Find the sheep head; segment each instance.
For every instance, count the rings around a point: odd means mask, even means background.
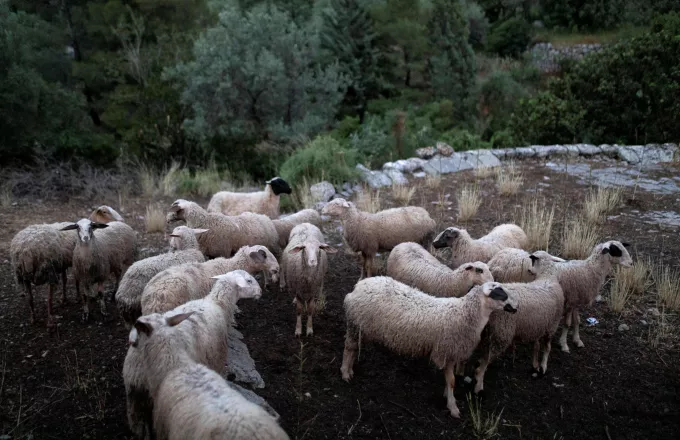
[[[326,215],[337,217],[343,216],[350,208],[352,204],[346,200],[342,198],[338,198],[330,201],[322,210],[321,214]]]
[[[170,239],[169,242],[170,247],[174,250],[181,250],[185,249],[196,241],[195,236],[208,231],[208,229],[204,229],[190,228],[186,226],[179,226],[174,228],[171,234],[169,234]]]
[[[483,305],[492,311],[495,310],[503,310],[512,313],[517,313],[518,303],[517,298],[509,292],[498,282],[486,282],[480,287],[483,295]]]
[[[336,253],[338,250],[325,243],[320,243],[315,240],[307,240],[302,244],[294,247],[287,252],[290,254],[296,254],[303,251],[303,262],[305,262],[308,267],[317,267],[320,256],[322,251],[329,253]]]
[[[251,272],[266,270],[275,284],[278,280],[280,268],[279,264],[273,254],[269,251],[267,247],[260,245],[256,245],[245,248],[253,270]]]
[[[143,341],[145,342],[157,334],[161,334],[165,333],[164,329],[170,328],[179,324],[191,316],[193,312],[183,313],[171,316],[166,316],[158,313],[154,313],[142,316],[138,318],[130,332],[128,342],[130,346],[137,347]]]
[[[185,215],[185,211],[189,206],[192,203],[183,199],[179,199],[173,202],[166,217],[166,222],[169,223],[180,220],[186,220]]]
[[[265,183],[269,185],[274,195],[287,194],[291,194],[292,190],[288,183],[283,179],[279,177],[275,177]]]
[[[440,249],[446,247],[452,247],[454,244],[462,234],[463,230],[453,227],[448,227],[437,236],[434,240],[432,244],[435,249]]]
[[[477,261],[472,263],[467,263],[462,266],[468,280],[470,286],[477,285],[481,285],[485,283],[494,281],[488,265],[482,262]]]
[[[123,217],[111,207],[106,205],[102,205],[95,209],[91,214],[89,218],[91,221],[99,223],[108,223],[114,221],[124,221]]]
[[[537,251],[532,254],[529,257],[531,261],[531,266],[527,270],[529,274],[535,277],[544,273],[556,263],[565,262],[565,260],[561,258],[552,255],[547,252],[543,251]]]
[[[97,229],[102,229],[108,227],[108,224],[95,222],[85,218],[80,220],[76,223],[69,225],[61,229],[61,231],[73,230],[77,230],[79,241],[84,244],[88,244],[90,240],[94,238],[94,231]]]
[[[244,270],[235,270],[227,273],[212,277],[212,278],[217,280],[213,288],[213,292],[217,292],[217,297],[219,298],[223,292],[229,292],[235,290],[237,294],[237,299],[250,298],[259,299],[262,294],[261,288],[253,276]]]
[[[627,243],[625,244],[615,240],[606,242],[602,246],[601,254],[610,255],[610,260],[612,264],[618,264],[624,267],[632,267],[633,263],[632,259],[629,253],[626,248]]]

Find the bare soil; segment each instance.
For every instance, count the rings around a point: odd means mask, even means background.
[[[266,383],[266,389],[256,390],[281,414],[281,424],[292,438],[323,439],[337,438],[384,439],[485,438],[476,437],[466,396],[474,385],[457,380],[456,394],[463,417],[459,420],[451,419],[445,406],[443,374],[426,360],[400,357],[375,344],[364,344],[352,383],[341,381],[340,370],[344,338],[343,297],[351,291],[360,274],[356,257],[341,251],[331,257],[331,267],[325,282],[327,298],[324,311],[315,319],[315,336],[299,340],[294,337],[295,316],[291,297],[276,290],[266,292],[258,302],[243,301],[238,321],[247,344]],[[530,375],[531,347],[519,344],[490,366],[481,405],[483,417],[502,411],[498,436],[513,439],[676,439],[680,437],[680,351],[677,314],[668,310],[665,317],[673,331],[652,345],[659,323],[647,309],[658,306],[654,288],[633,299],[622,314],[612,313],[605,300],[583,311],[582,318],[597,317],[598,325],[581,327],[585,348],[561,354],[555,339],[547,376],[535,380]],[[80,322],[80,309],[70,277],[67,303],[63,305],[58,294],[54,301],[59,324],[58,332],[51,334],[45,329],[45,287],[36,296],[38,323],[29,325],[26,299],[14,284],[8,260],[9,243],[13,235],[28,224],[73,220],[87,216],[93,207],[105,202],[118,207],[117,196],[109,200],[21,201],[15,206],[0,209],[0,386],[0,434],[12,438],[101,438],[114,439],[132,438],[126,424],[124,391],[121,372],[126,349],[127,333],[111,303],[109,319],[95,313],[87,326]],[[470,171],[444,177],[439,188],[419,187],[411,203],[426,207],[442,228],[455,224],[456,194],[462,183],[477,183],[485,199],[477,216],[465,225],[473,236],[482,235],[499,223],[518,220],[517,210],[538,192],[557,206],[551,251],[558,253],[563,220],[579,214],[587,188],[574,178],[548,170],[539,163],[524,163],[521,167],[525,176],[524,190],[516,196],[499,197],[492,177],[477,180]],[[631,241],[633,258],[650,257],[676,268],[680,266],[678,234],[637,220],[635,211],[680,210],[679,195],[663,196],[629,189],[618,212],[601,227],[601,238]],[[140,234],[141,258],[165,250],[164,234],[145,234],[142,218],[148,200],[130,198],[125,203],[125,218]],[[324,226],[330,243],[341,243],[335,222]],[[384,191],[383,209],[395,205],[388,191]],[[433,203],[448,195],[452,203],[442,207]],[[630,331],[618,331],[621,322],[630,325]]]

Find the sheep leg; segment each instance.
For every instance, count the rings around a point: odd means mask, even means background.
[[[97,287],[98,297],[99,302],[100,306],[100,310],[101,314],[105,317],[109,315],[107,311],[106,304],[104,296],[104,286],[102,282],[100,282]]]
[[[446,387],[447,407],[450,411],[451,415],[455,418],[460,418],[460,411],[457,406],[454,395],[455,379],[454,371],[455,363],[449,362],[446,366],[445,371]]]
[[[551,348],[551,335],[545,335],[543,342],[543,354],[541,364],[541,375],[545,375],[547,371],[547,365],[550,352]]]
[[[75,279],[75,283],[76,293],[77,298],[79,298],[81,302],[83,298],[80,293],[80,283],[78,279]]]
[[[361,268],[361,272],[359,280],[361,280],[365,278],[366,268],[366,259],[364,254],[362,252],[359,253],[359,257]]]
[[[569,307],[567,307],[565,313],[564,322],[561,335],[559,340],[562,351],[568,353],[570,352],[567,342],[567,338],[568,330],[571,325],[572,315],[572,309]]]
[[[301,336],[302,330],[301,331],[302,326],[301,321],[302,323],[302,315],[304,304],[302,300],[296,297],[295,301],[296,307],[296,321],[295,336],[298,336],[297,337]]]
[[[35,314],[33,297],[31,283],[30,281],[24,281],[24,288],[25,288],[28,300],[30,312],[30,323],[33,324],[35,323]]]
[[[89,286],[85,286],[84,291],[84,292],[81,297],[82,299],[83,310],[81,318],[83,322],[83,323],[87,323],[89,320],[89,297],[88,293],[89,289]]]
[[[313,335],[313,316],[315,309],[316,304],[314,298],[312,298],[307,304],[307,316],[306,331],[306,335],[309,336]]]
[[[372,277],[372,276],[373,256],[366,256],[364,262],[365,260],[366,270],[366,277],[368,278]]]
[[[354,376],[353,365],[355,361],[358,348],[357,335],[348,328],[346,333],[341,370],[343,380],[348,382]]]
[[[285,271],[281,270],[280,269],[279,278],[279,289],[281,290],[285,289],[286,285],[285,276]]]
[[[455,373],[456,375],[460,376],[464,376],[465,372],[466,365],[466,361],[462,361],[457,363],[456,362]]]
[[[475,370],[475,376],[476,382],[474,392],[477,394],[484,390],[484,378],[486,370],[491,361],[491,348],[488,344],[482,347],[479,366]]]
[[[48,329],[53,329],[56,325],[53,314],[52,306],[53,304],[53,295],[56,288],[56,283],[49,283],[49,287],[47,301],[47,325]]]
[[[62,303],[65,304],[67,303],[67,293],[66,295],[67,289],[67,274],[65,270],[61,272],[62,284]]]
[[[574,331],[572,340],[573,340],[577,347],[582,348],[584,347],[584,343],[581,341],[579,333],[579,327],[580,321],[579,312],[578,308],[573,308],[572,312],[573,316],[572,320],[574,323]]]
[[[121,276],[120,272],[115,274],[115,280],[116,278],[114,289],[108,296],[108,301],[111,302],[115,302],[115,295],[118,290],[119,285]]]
[[[533,370],[532,377],[538,377],[539,373],[539,354],[541,346],[541,344],[539,340],[535,340],[534,343],[532,360],[532,364]]]

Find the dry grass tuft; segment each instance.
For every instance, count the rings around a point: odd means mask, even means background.
[[[502,409],[497,415],[493,412],[489,413],[483,410],[478,400],[469,394],[468,394],[467,399],[472,423],[473,433],[478,440],[489,440],[497,436],[498,436],[498,429],[503,411]]]
[[[562,250],[561,257],[568,259],[584,259],[589,256],[599,237],[598,229],[588,224],[581,219],[576,219],[569,222],[565,223],[562,236]]]
[[[462,188],[458,196],[458,221],[462,222],[466,222],[476,215],[482,203],[482,200],[477,187],[465,185]]]
[[[222,180],[216,165],[212,161],[206,168],[195,171],[192,182],[193,192],[196,195],[204,197],[208,197],[221,190],[222,184]]]
[[[158,186],[160,177],[155,170],[150,167],[145,165],[141,165],[137,170],[137,176],[142,190],[142,194],[146,197],[150,198],[154,196],[158,190]]]
[[[519,170],[513,162],[510,162],[509,164],[503,167],[499,167],[496,171],[496,181],[499,192],[502,195],[514,195],[518,193],[522,186],[524,181],[523,176]]]
[[[680,310],[680,272],[672,269],[666,266],[667,267],[658,267],[654,275],[660,300],[664,305],[673,310]]]
[[[145,219],[146,225],[146,231],[149,233],[161,232],[161,233],[165,232],[166,219],[166,215],[163,207],[159,204],[153,204],[146,207],[146,215]]]
[[[293,192],[291,196],[292,202],[297,210],[308,209],[313,208],[316,202],[311,192],[310,188],[314,183],[309,182],[305,176],[300,184],[293,187]]]
[[[520,214],[519,226],[526,232],[528,240],[528,250],[532,251],[541,250],[549,251],[550,238],[555,212],[555,204],[549,210],[544,199],[539,200],[536,196],[528,205],[523,205]]]
[[[407,206],[410,202],[414,195],[417,189],[417,185],[411,186],[405,185],[393,184],[392,189],[392,194],[393,198],[403,206]]]
[[[625,283],[631,287],[633,294],[643,294],[651,285],[651,281],[649,276],[650,272],[651,262],[647,260],[637,259],[631,268],[620,267],[620,269],[617,273],[617,277],[626,278]]]
[[[160,192],[165,196],[171,197],[176,195],[178,189],[180,177],[182,173],[181,165],[177,162],[173,161],[169,169],[164,170],[159,179]]]
[[[425,183],[426,187],[433,189],[435,188],[439,188],[441,184],[442,179],[441,175],[428,175],[425,179]]]
[[[676,327],[669,322],[668,322],[665,308],[661,308],[660,316],[657,320],[650,323],[648,340],[652,348],[659,348],[663,342],[672,340],[674,337],[677,338],[676,331]]]
[[[381,210],[380,190],[377,190],[374,192],[366,188],[359,192],[357,196],[355,204],[359,210],[371,213],[375,213]]]
[[[587,221],[592,224],[598,224],[603,222],[606,214],[614,210],[619,204],[622,198],[622,188],[618,187],[612,188],[598,187],[597,190],[591,189],[588,193],[584,205],[584,214]]]
[[[482,166],[475,169],[474,173],[477,178],[485,179],[490,177],[497,173],[497,167],[483,166]]]
[[[7,182],[0,186],[0,206],[4,208],[10,207],[13,202],[13,185]]]
[[[629,276],[625,275],[626,268],[618,267],[615,272],[609,295],[609,301],[612,311],[618,313],[622,312],[629,298],[633,295],[634,291],[633,278]]]

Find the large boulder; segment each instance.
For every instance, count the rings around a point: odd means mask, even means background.
[[[334,187],[331,183],[326,181],[322,181],[311,186],[310,188],[310,192],[314,202],[326,202],[330,201],[333,196],[336,192]]]
[[[265,388],[265,383],[261,376],[255,367],[255,363],[250,355],[247,347],[243,341],[243,335],[237,330],[231,327],[228,334],[228,353],[227,372],[229,376],[234,375],[233,381],[237,382],[246,383],[255,388]]]
[[[359,164],[355,167],[359,170],[361,177],[362,181],[366,182],[370,187],[375,189],[386,186],[392,186],[392,181],[390,177],[384,173],[380,171],[372,171],[367,168],[363,164]]]

